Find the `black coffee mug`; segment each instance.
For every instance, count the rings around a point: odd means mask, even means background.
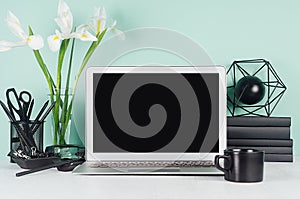
[[[244,149],[233,148],[224,150],[224,155],[217,155],[215,158],[215,167],[224,172],[225,181],[226,180],[234,182],[260,182],[263,180],[264,160],[264,152],[262,151],[251,149]],[[224,159],[224,167],[220,167],[220,159]]]

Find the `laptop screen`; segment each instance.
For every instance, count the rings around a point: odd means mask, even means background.
[[[219,73],[213,73],[143,73],[93,73],[93,149],[94,153],[121,153],[125,152],[142,153],[180,153],[219,152]]]

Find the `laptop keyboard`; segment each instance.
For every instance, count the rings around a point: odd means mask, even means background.
[[[211,161],[112,161],[114,162],[106,161],[100,161],[98,162],[89,164],[89,167],[94,168],[140,168],[165,167],[213,167],[214,165],[215,164]]]

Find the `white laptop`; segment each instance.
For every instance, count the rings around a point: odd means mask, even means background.
[[[135,174],[168,175],[221,175],[222,173],[213,166],[214,155],[221,154],[226,147],[226,72],[223,66],[176,67],[158,66],[141,66],[139,67],[89,67],[86,72],[86,162],[74,169],[73,173],[82,174],[117,175]]]

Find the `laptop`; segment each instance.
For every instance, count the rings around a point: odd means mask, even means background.
[[[175,67],[159,66],[141,66],[139,67],[89,67],[86,72],[86,162],[73,170],[74,174],[123,175],[222,175],[222,173],[214,167],[214,155],[222,154],[226,146],[226,72],[224,66]]]

